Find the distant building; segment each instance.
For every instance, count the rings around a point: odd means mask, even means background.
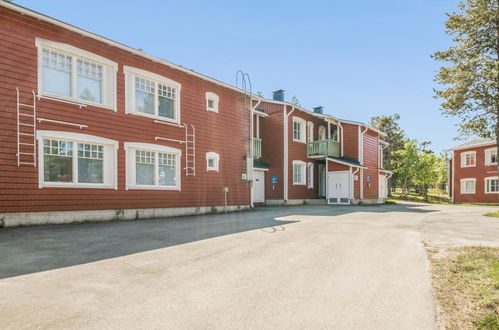
[[[452,202],[463,203],[499,203],[498,155],[495,139],[476,139],[457,146],[451,149],[452,156],[449,162],[449,192]]]

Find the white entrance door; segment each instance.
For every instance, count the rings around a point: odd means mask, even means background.
[[[350,204],[350,171],[339,171],[337,172],[328,172],[327,196],[329,204]]]
[[[387,192],[386,188],[387,186],[386,181],[386,176],[384,175],[379,175],[379,181],[378,179],[379,185],[379,197],[380,199],[384,199],[387,198]]]
[[[323,164],[318,164],[318,196],[324,198],[326,195],[325,187],[326,183],[326,176],[325,165]]]
[[[265,201],[265,171],[260,171],[256,170],[254,171],[253,192],[253,201],[256,203],[264,203]]]

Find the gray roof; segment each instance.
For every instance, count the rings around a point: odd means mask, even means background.
[[[485,138],[487,139],[475,139],[464,143],[454,147],[449,150],[457,150],[470,148],[489,145],[495,145],[497,140],[489,138]]]

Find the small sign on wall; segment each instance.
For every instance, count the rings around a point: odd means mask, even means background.
[[[359,176],[358,175],[354,175],[354,181],[358,181],[359,180]]]
[[[278,183],[278,177],[277,176],[273,176],[271,179],[271,183],[274,184]]]
[[[369,174],[366,178],[367,182],[370,182],[371,178],[371,177]]]

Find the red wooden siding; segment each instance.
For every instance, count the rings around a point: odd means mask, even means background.
[[[5,8],[0,8],[0,93],[0,212],[145,208],[203,206],[224,205],[223,187],[229,187],[228,200],[229,205],[249,205],[249,183],[241,179],[241,174],[246,172],[245,156],[249,153],[249,111],[242,102],[237,92],[159,63],[152,61],[56,26],[16,13]],[[68,126],[43,123],[38,125],[38,130],[53,130],[82,133],[113,139],[119,141],[118,160],[118,189],[38,188],[38,168],[26,166],[17,167],[16,158],[16,113],[15,86],[26,92],[37,89],[37,50],[35,46],[35,37],[65,43],[96,54],[118,63],[117,82],[117,112],[102,108],[90,106],[80,109],[76,106],[55,101],[41,100],[37,103],[39,117],[89,125],[81,130]],[[124,65],[140,68],[169,78],[181,84],[180,101],[181,108],[180,113],[181,121],[196,126],[196,176],[185,177],[184,172],[185,148],[177,143],[154,141],[155,135],[176,139],[184,139],[184,131],[179,128],[154,123],[152,119],[125,113],[124,77],[123,70]],[[181,181],[181,191],[137,190],[125,190],[125,153],[123,147],[123,142],[143,142],[170,146],[182,150]],[[207,172],[205,153],[211,151],[220,153],[220,172]],[[220,97],[219,114],[206,110],[206,91],[215,92]]]
[[[358,142],[358,126],[352,124],[342,123],[343,131],[343,156],[349,158],[355,159],[359,159]]]
[[[378,184],[379,178],[378,179],[379,171],[378,165],[379,157],[379,141],[378,134],[369,129],[363,136],[363,165],[369,167],[363,170],[364,179],[363,180],[364,187],[363,189],[364,199],[378,199],[378,192],[379,188]],[[370,180],[368,183],[367,178],[370,175]]]

